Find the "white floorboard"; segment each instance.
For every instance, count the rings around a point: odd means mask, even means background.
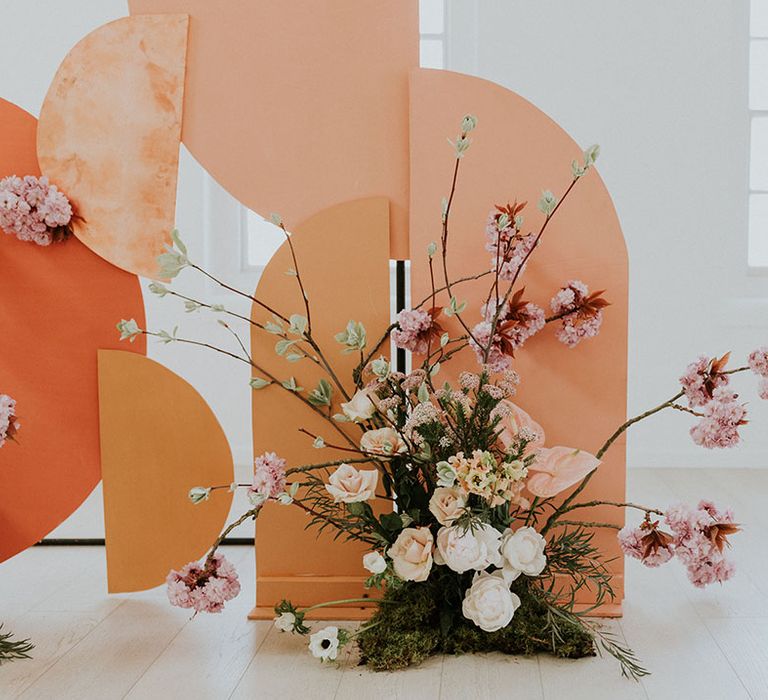
[[[229,547],[226,554],[238,565],[244,592],[219,615],[191,617],[189,612],[169,607],[162,588],[138,594],[107,596],[103,548],[33,548],[0,565],[0,621],[18,635],[31,637],[36,644],[33,659],[0,665],[0,698],[35,698],[50,700],[162,699],[176,697],[192,700],[292,698],[457,699],[523,697],[529,700],[674,699],[719,700],[768,700],[768,559],[766,555],[768,472],[745,470],[631,470],[627,489],[631,500],[664,506],[679,500],[695,501],[704,496],[733,507],[745,531],[734,538],[732,554],[740,570],[733,582],[701,591],[691,587],[677,561],[652,571],[631,560],[627,565],[625,613],[623,619],[606,623],[616,634],[624,636],[653,674],[638,683],[625,680],[611,657],[569,661],[543,655],[532,658],[505,657],[498,654],[430,659],[419,668],[397,673],[374,673],[357,665],[356,655],[346,656],[339,665],[322,666],[309,656],[304,639],[277,632],[269,622],[255,622],[245,619],[254,597],[253,555],[249,547]]]

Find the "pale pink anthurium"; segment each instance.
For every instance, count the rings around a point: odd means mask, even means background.
[[[536,436],[527,446],[526,451],[527,452],[543,447],[545,442],[545,435],[544,430],[541,425],[534,421],[528,413],[510,401],[502,401],[508,409],[509,407],[509,412],[503,419],[501,424],[503,429],[500,435],[500,439],[505,448],[510,446],[520,432],[524,429],[530,432]]]
[[[600,460],[588,452],[570,447],[556,446],[557,447],[539,449],[533,462],[528,468],[530,474],[526,486],[531,493],[541,498],[550,498],[578,483],[600,464]]]

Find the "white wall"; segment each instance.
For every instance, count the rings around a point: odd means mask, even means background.
[[[557,120],[582,145],[600,142],[604,150],[598,167],[615,200],[629,246],[631,271],[629,411],[635,413],[674,393],[677,375],[698,352],[715,353],[730,348],[742,355],[760,342],[768,342],[768,278],[747,275],[746,260],[748,145],[747,94],[748,3],[744,0],[669,0],[665,2],[593,0],[536,0],[448,0],[448,68],[489,78],[519,92]],[[0,94],[36,115],[58,64],[73,44],[101,24],[127,14],[126,0],[4,0],[0,12]],[[192,255],[232,274],[245,289],[254,289],[258,274],[238,269],[239,242],[234,234],[240,223],[236,204],[209,179],[186,150],[182,149],[177,218]],[[752,383],[746,381],[744,395],[750,401],[753,423],[745,429],[744,450],[712,453],[695,447],[688,438],[686,417],[675,414],[642,425],[630,439],[629,463],[633,466],[765,466],[768,449],[768,407],[755,397]],[[246,368],[179,346],[151,344],[147,353],[193,383],[214,410],[228,435],[241,477],[246,477],[251,460],[250,409]],[[53,534],[60,536],[98,536],[101,531],[101,497],[97,490],[78,513]],[[179,304],[145,294],[149,326],[171,328],[181,316]],[[223,333],[196,315],[180,319],[184,333]],[[184,275],[178,283],[191,292],[209,294],[215,290]]]
[[[448,0],[448,68],[493,80],[521,94],[551,116],[584,146],[597,142],[603,146],[598,168],[614,199],[630,251],[630,304],[629,411],[632,416],[657,404],[677,391],[676,378],[698,353],[715,354],[732,348],[738,358],[768,339],[768,277],[747,274],[748,105],[748,0],[668,0],[659,3],[646,0],[536,0]],[[707,451],[692,444],[688,435],[689,417],[676,413],[651,419],[629,436],[629,466],[766,466],[768,459],[768,405],[757,398],[754,380],[745,378],[739,381],[753,421],[743,430],[744,444],[737,450]]]

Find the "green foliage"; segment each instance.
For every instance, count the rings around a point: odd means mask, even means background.
[[[34,647],[29,639],[19,640],[13,640],[13,633],[9,632],[5,633],[2,632],[2,624],[0,624],[0,664],[17,659],[31,658],[30,653]]]
[[[417,664],[434,654],[460,654],[498,651],[507,654],[528,654],[548,652],[560,657],[577,658],[595,655],[592,633],[577,620],[562,621],[558,628],[558,637],[548,634],[549,608],[528,591],[526,584],[518,584],[515,589],[523,602],[509,626],[496,632],[486,633],[461,616],[461,592],[469,582],[469,574],[462,576],[447,572],[425,583],[408,583],[395,591],[387,591],[384,599],[397,604],[383,604],[370,621],[372,626],[357,637],[362,662],[375,670],[394,670]]]

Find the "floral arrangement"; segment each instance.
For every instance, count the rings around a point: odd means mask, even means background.
[[[286,599],[275,607],[277,628],[308,637],[311,654],[331,662],[352,642],[358,646],[362,661],[377,670],[406,667],[432,654],[498,650],[507,653],[549,652],[564,657],[586,656],[604,650],[618,658],[624,674],[637,678],[646,672],[630,650],[587,615],[614,597],[610,573],[593,537],[597,528],[615,529],[623,552],[653,568],[679,558],[697,587],[730,579],[735,569],[725,555],[729,537],[739,530],[732,513],[708,501],[661,510],[647,505],[579,499],[613,442],[634,424],[668,408],[693,415],[692,439],[706,448],[731,447],[738,442],[746,411],[729,384],[734,375],[751,370],[761,377],[760,396],[768,395],[768,347],[754,351],[745,366],[727,368],[729,356],[698,359],[685,370],[675,395],[616,428],[594,454],[572,446],[548,446],[542,426],[512,401],[521,380],[514,368],[514,355],[532,336],[554,326],[557,339],[570,349],[598,335],[609,305],[602,291],[592,291],[580,280],[567,281],[551,295],[550,314],[527,298],[519,282],[551,219],[582,177],[587,176],[600,152],[595,145],[571,166],[572,182],[560,198],[545,190],[538,203],[539,224],[531,230],[524,226],[524,202],[497,206],[489,215],[485,229],[489,269],[457,281],[448,274],[449,221],[460,165],[470,146],[476,119],[466,116],[453,146],[456,157],[450,196],[442,204],[440,244],[432,242],[426,251],[432,285],[430,297],[404,311],[372,346],[361,321],[351,321],[335,336],[341,352],[360,354],[350,382],[341,381],[313,332],[311,311],[293,243],[278,215],[272,221],[285,231],[305,309],[279,310],[240,290],[273,318],[264,324],[153,282],[152,293],[182,299],[188,312],[208,310],[238,319],[276,337],[275,352],[290,362],[314,362],[325,374],[314,389],[299,387],[293,377],[278,377],[258,363],[230,323],[220,321],[238,344],[233,351],[167,332],[142,329],[131,319],[117,323],[123,340],[146,334],[165,342],[201,345],[252,366],[254,391],[272,386],[293,396],[327,421],[327,436],[301,430],[319,451],[329,449],[343,457],[292,466],[271,451],[256,458],[252,483],[193,487],[188,498],[202,504],[222,489],[246,488],[252,507],[224,530],[202,563],[193,562],[167,576],[170,603],[198,611],[217,612],[240,590],[236,572],[216,549],[232,529],[274,503],[308,512],[308,525],[368,546],[361,564],[370,574],[365,584],[381,597],[326,602],[302,609]],[[313,611],[328,604],[375,604],[371,619],[354,630],[330,626],[313,632],[307,622]],[[191,261],[185,246],[175,231],[172,244],[159,259],[161,277],[171,279],[188,267],[233,290]],[[641,513],[641,524],[625,526],[580,520],[579,511],[599,504]],[[486,277],[492,280],[475,323],[455,292],[461,284]],[[450,359],[465,350],[476,356],[477,372],[462,371],[455,382],[438,382],[438,374]],[[415,369],[407,374],[392,367],[380,351],[390,337],[397,346],[413,353]],[[580,592],[589,591],[595,604],[583,609],[575,603]],[[443,326],[451,316],[459,322],[460,334],[452,338]],[[435,267],[442,268],[442,282],[436,282]]]
[[[7,394],[0,394],[0,447],[4,446],[7,440],[16,440],[16,435],[21,426],[16,415],[16,401]]]
[[[14,175],[0,179],[0,226],[6,233],[16,235],[19,240],[33,242],[41,246],[47,246],[54,242],[65,240],[72,233],[71,224],[76,216],[68,199],[57,187],[49,182],[47,177],[26,176],[20,177]]]

